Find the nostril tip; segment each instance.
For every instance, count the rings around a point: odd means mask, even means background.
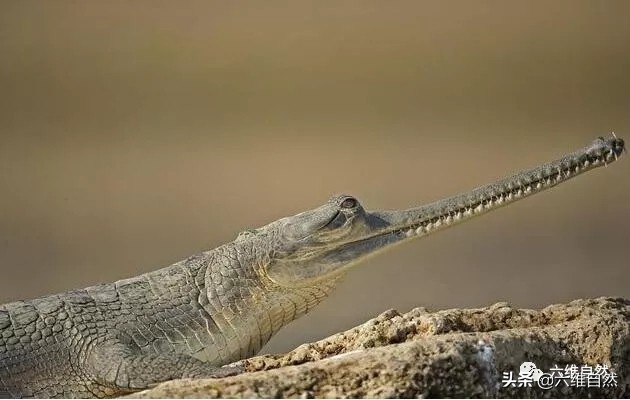
[[[614,149],[615,153],[620,154],[622,151],[627,153],[626,147],[625,146],[625,142],[623,139],[619,138],[615,138],[615,140],[613,144],[613,151]]]

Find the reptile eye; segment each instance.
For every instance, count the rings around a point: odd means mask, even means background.
[[[357,200],[351,197],[350,197],[343,200],[340,205],[342,209],[351,209],[356,207],[358,203]]]

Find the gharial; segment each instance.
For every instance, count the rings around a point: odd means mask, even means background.
[[[562,158],[462,194],[419,207],[400,211],[366,211],[355,198],[347,195],[336,196],[320,207],[278,220],[258,229],[241,233],[233,242],[193,256],[167,267],[132,278],[24,301],[17,301],[0,306],[0,397],[112,397],[150,387],[162,381],[185,377],[220,377],[238,372],[226,364],[254,355],[280,328],[308,311],[329,294],[350,266],[379,251],[444,228],[552,187],[584,172],[615,161],[625,149],[623,140],[614,136],[598,138],[589,145]]]

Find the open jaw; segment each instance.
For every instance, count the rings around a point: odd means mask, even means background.
[[[559,159],[528,170],[522,171],[494,183],[479,187],[469,192],[454,196],[423,206],[405,210],[368,212],[365,217],[367,232],[354,240],[341,244],[325,254],[322,259],[337,264],[353,263],[367,256],[388,248],[392,245],[442,229],[550,188],[592,169],[615,162],[625,149],[624,140],[613,135],[607,138],[600,137],[584,148],[566,155]]]

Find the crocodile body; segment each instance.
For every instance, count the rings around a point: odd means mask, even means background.
[[[348,268],[368,256],[392,246],[455,224],[556,185],[581,173],[616,160],[625,148],[622,138],[598,138],[588,146],[552,162],[457,196],[408,210],[367,212],[353,196],[336,196],[318,208],[278,220],[258,229],[241,233],[235,241],[155,271],[132,278],[31,300],[13,302],[0,306],[0,397],[112,397],[146,388],[163,381],[183,377],[219,377],[237,372],[225,364],[254,355],[283,326],[304,314],[328,295]]]

